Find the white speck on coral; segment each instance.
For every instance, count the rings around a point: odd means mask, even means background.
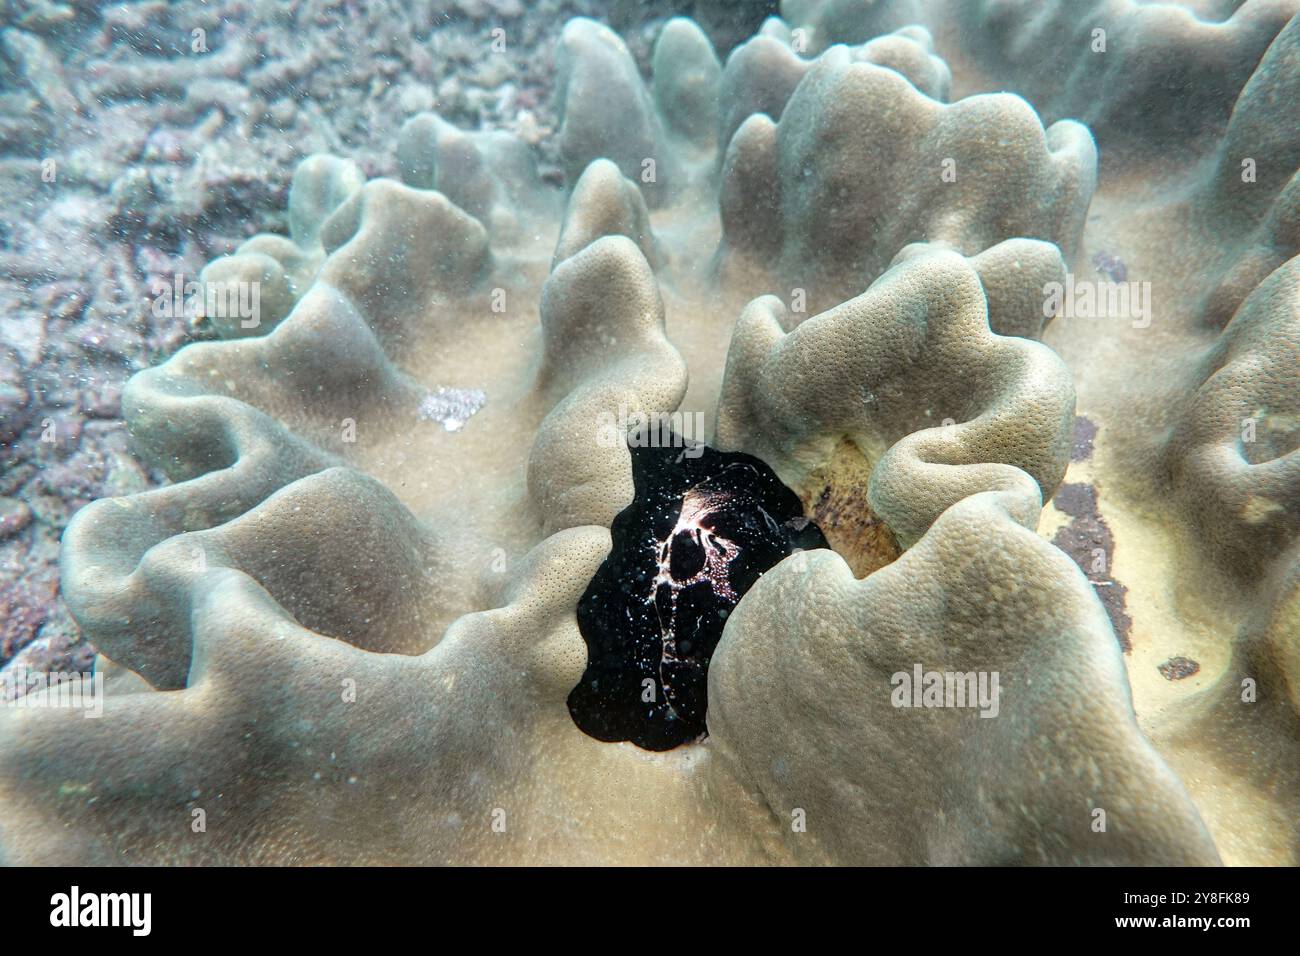
[[[486,393],[480,389],[465,389],[440,387],[435,391],[428,393],[420,403],[418,413],[422,421],[438,421],[448,433],[460,430],[472,415],[482,408],[486,400]]]

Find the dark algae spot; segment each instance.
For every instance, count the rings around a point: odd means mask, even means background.
[[[1053,499],[1054,506],[1073,520],[1056,532],[1052,542],[1068,554],[1085,573],[1106,610],[1122,649],[1126,652],[1132,649],[1130,634],[1133,623],[1126,610],[1127,588],[1109,573],[1114,552],[1113,534],[1099,512],[1095,487],[1084,483],[1066,483],[1061,485]]]
[[[1160,664],[1157,669],[1166,680],[1173,681],[1182,680],[1195,675],[1201,669],[1198,661],[1182,656],[1175,656]]]
[[[1124,283],[1127,279],[1127,268],[1121,257],[1100,250],[1093,257],[1092,261],[1095,268],[1111,282],[1116,283]]]
[[[1098,431],[1096,424],[1086,417],[1081,415],[1075,417],[1070,459],[1076,462],[1085,461],[1091,458],[1094,450],[1093,443]]]
[[[685,447],[677,437],[646,448],[630,442],[635,493],[633,503],[611,523],[613,547],[578,603],[577,620],[589,652],[585,674],[568,697],[568,708],[579,729],[603,741],[629,741],[647,750],[662,751],[699,738],[705,733],[707,667],[732,609],[763,573],[796,550],[828,547],[820,529],[805,518],[801,501],[761,460],[745,454],[720,452],[699,444]]]

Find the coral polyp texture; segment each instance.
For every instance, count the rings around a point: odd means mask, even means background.
[[[131,377],[121,403],[139,457],[169,481],[77,511],[62,540],[62,590],[106,680],[102,719],[42,703],[54,688],[0,711],[0,859],[10,863],[173,864],[1294,864],[1300,861],[1300,139],[1300,21],[1295,0],[1200,3],[793,0],[724,59],[693,20],[668,19],[641,64],[615,31],[589,18],[571,19],[557,36],[553,168],[535,143],[422,110],[403,123],[384,177],[340,153],[303,159],[288,194],[287,235],[260,233],[204,268],[199,285],[214,335]],[[242,289],[258,290],[257,309],[228,308]]]

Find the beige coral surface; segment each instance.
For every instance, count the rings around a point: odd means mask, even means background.
[[[1182,144],[1195,158],[1169,167],[1137,150],[1112,90],[1086,115],[982,26],[970,42],[938,32],[930,4],[795,3],[721,64],[700,28],[676,18],[662,32],[647,85],[620,38],[592,20],[572,20],[561,38],[563,195],[544,183],[525,144],[503,134],[462,132],[431,113],[409,121],[395,147],[402,180],[371,179],[341,157],[311,157],[293,179],[289,237],[259,236],[204,271],[206,283],[260,282],[260,323],[218,322],[222,341],[196,344],[133,379],[122,402],[140,451],[175,483],[83,509],[64,537],[64,591],[84,631],[100,648],[109,694],[102,719],[41,706],[0,709],[0,859],[12,863],[573,863],[1138,864],[1295,863],[1300,846],[1300,544],[1300,281],[1296,127],[1276,114],[1295,99],[1300,19],[1283,28],[1282,4],[1246,3],[1224,26],[1236,106]],[[711,444],[760,456],[801,499],[834,550],[795,553],[766,573],[730,616],[709,673],[708,737],[661,754],[585,736],[564,704],[587,660],[574,609],[611,545],[609,524],[633,499],[630,450],[601,431],[628,413],[701,415]],[[897,707],[892,676],[923,669],[1000,676],[997,715],[961,707]],[[1148,313],[1095,317],[1045,305],[1052,284],[1093,283],[1118,253],[1131,280],[1150,283]],[[1116,36],[1141,45],[1154,17],[1176,18],[1173,47],[1201,50],[1201,19],[1113,0]],[[1082,521],[1109,533],[1099,569],[1058,547]],[[430,398],[476,390],[486,401],[449,424],[420,413]],[[1018,94],[970,91],[964,65],[1015,72]],[[1062,484],[1088,487],[1096,514],[1050,504]],[[1169,681],[1157,667],[1179,655],[1200,663],[1195,677]],[[1093,121],[1130,158],[1111,171],[1105,139],[1069,116]],[[1119,48],[1112,70],[1140,73],[1141,51]],[[1122,581],[1121,614],[1098,594]],[[1076,412],[1097,431],[1081,453]]]

